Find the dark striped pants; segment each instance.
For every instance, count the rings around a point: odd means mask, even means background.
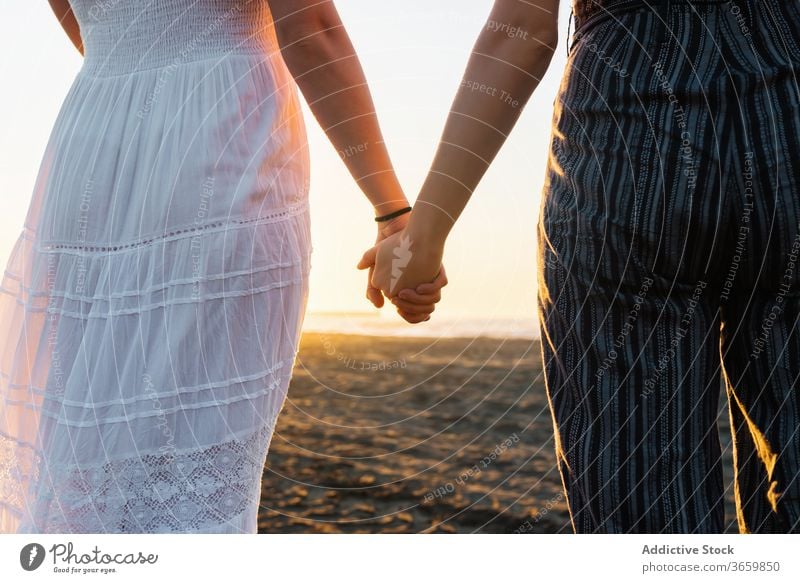
[[[539,309],[547,390],[553,417],[558,462],[575,532],[721,532],[724,526],[721,448],[717,425],[721,373],[724,377],[733,434],[738,520],[741,532],[797,532],[800,528],[800,138],[800,0],[673,1],[667,10],[656,0],[579,3],[595,9],[576,10],[576,33],[555,107],[553,131],[539,225]]]

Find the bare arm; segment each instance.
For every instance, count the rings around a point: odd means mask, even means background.
[[[419,294],[403,288],[425,289],[427,294],[438,290],[436,285],[424,286],[439,275],[446,238],[477,186],[518,120],[522,110],[549,66],[557,41],[558,0],[495,0],[491,14],[475,45],[465,73],[451,108],[439,146],[406,228],[366,253],[358,267],[373,269],[372,285],[383,291],[401,311],[414,310],[411,302],[419,300]]]
[[[84,54],[83,44],[78,23],[75,17],[68,0],[49,0],[50,5],[63,28],[71,41],[82,55]]]
[[[332,0],[269,0],[270,7],[283,57],[318,122],[342,158],[348,169],[374,207],[376,215],[384,215],[408,205],[385,146],[372,99],[358,56],[342,23]]]
[[[476,43],[449,115],[439,147],[415,205],[408,228],[413,240],[430,239],[441,245],[517,121],[525,105],[548,68],[557,43],[558,0],[496,0],[488,21]]]

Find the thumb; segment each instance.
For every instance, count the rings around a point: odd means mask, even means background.
[[[358,264],[357,268],[361,270],[370,268],[374,265],[376,260],[378,246],[377,245],[372,247],[372,248],[365,252]]]

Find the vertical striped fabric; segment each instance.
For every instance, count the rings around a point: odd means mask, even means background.
[[[721,374],[725,379],[734,434],[738,519],[741,532],[796,532],[800,530],[800,182],[800,2],[794,0],[684,1],[598,1],[576,0],[576,32],[555,106],[553,132],[539,225],[539,309],[547,387],[555,429],[557,453],[575,532],[721,532],[724,524],[721,449],[716,422]]]

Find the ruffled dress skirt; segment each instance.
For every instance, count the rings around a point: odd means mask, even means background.
[[[0,532],[78,533],[191,532],[256,533],[263,467],[277,418],[286,397],[307,299],[311,249],[308,206],[308,152],[296,88],[268,36],[223,52],[213,46],[184,55],[176,48],[142,56],[132,40],[127,55],[118,45],[115,59],[102,50],[102,29],[97,29],[97,46],[87,43],[87,60],[67,95],[46,149],[27,218],[4,272],[0,301]]]

